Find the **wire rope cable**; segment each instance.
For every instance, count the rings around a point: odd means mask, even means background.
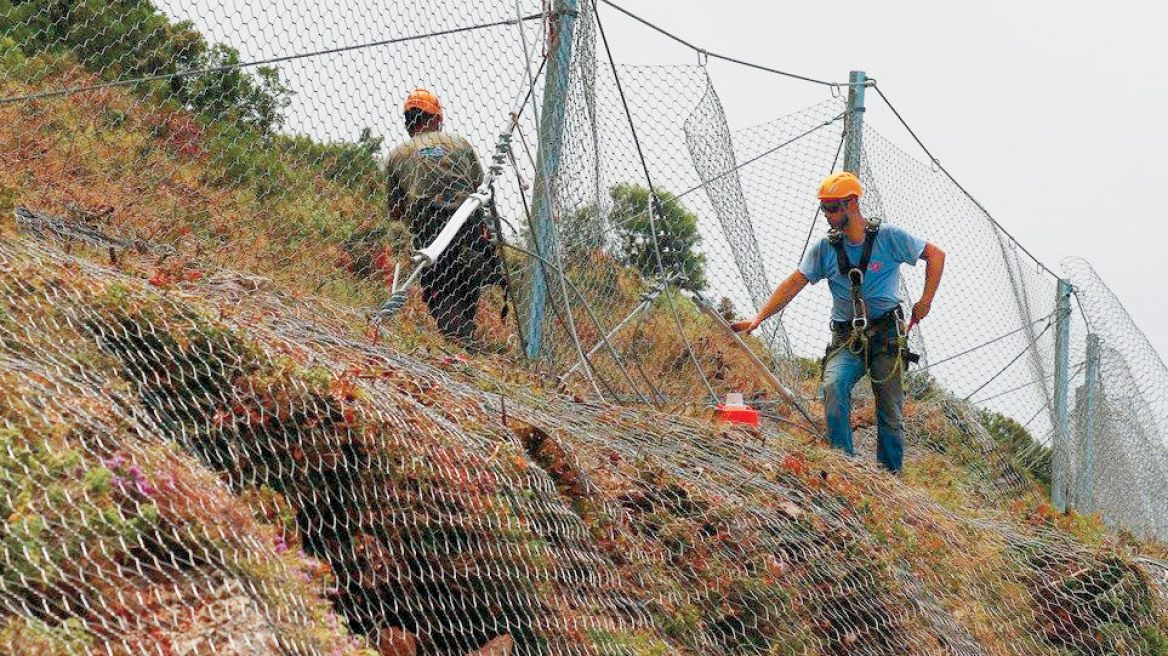
[[[1062,278],[1043,263],[1027,249],[995,219],[983,205],[967,191],[927,148],[901,115],[891,103],[878,85],[872,85],[881,98],[914,140],[928,156],[932,164],[946,176],[962,193],[970,201],[985,215],[996,228],[1000,230],[1039,267],[1056,279]]]
[[[964,397],[963,401],[969,401],[969,399],[983,389],[1000,376],[1024,355],[1032,349],[1033,349],[1039,338],[1049,330],[1053,323],[1048,323],[1032,342],[1007,363],[1004,367],[971,393]]]
[[[114,80],[102,83],[0,98],[0,105],[17,102],[69,95],[174,78],[230,71],[358,50],[442,36],[447,36],[485,29],[516,25],[530,20],[543,19],[546,14],[540,13],[499,21],[383,40],[264,59],[212,67],[189,69],[128,79]]]
[[[601,0],[606,5],[671,39],[695,51],[704,57],[710,57],[779,75],[812,83],[835,88],[845,87],[849,83],[840,83],[827,81],[784,71],[763,65],[709,51],[690,42],[629,11],[609,0]]]
[[[612,71],[617,90],[628,122],[631,135],[650,191],[649,208],[650,229],[654,253],[658,268],[664,276],[665,269],[658,242],[653,210],[657,197],[649,169],[632,116],[609,44],[598,13],[594,12],[597,25]],[[666,291],[666,300],[691,360],[699,376],[713,400],[717,400],[718,396],[712,387],[695,354],[688,338],[685,334],[684,327],[672,296]]]

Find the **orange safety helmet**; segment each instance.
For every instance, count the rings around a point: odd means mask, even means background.
[[[417,88],[409,94],[404,103],[403,112],[413,109],[418,109],[433,115],[442,116],[442,108],[437,96],[428,90],[423,88]]]
[[[861,184],[859,179],[853,172],[841,171],[829,175],[820,186],[817,197],[822,201],[833,201],[842,200],[854,196],[859,197],[863,193]]]

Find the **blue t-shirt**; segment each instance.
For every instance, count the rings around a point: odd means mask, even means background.
[[[881,226],[875,240],[861,290],[862,295],[868,306],[869,319],[873,319],[900,305],[899,289],[900,285],[899,267],[901,263],[915,265],[926,245],[926,241],[915,236],[900,228],[886,224]],[[818,241],[806,254],[799,268],[812,285],[827,277],[833,300],[832,321],[851,321],[853,312],[850,281],[840,273],[836,250],[825,237]],[[844,237],[844,249],[851,265],[859,265],[864,243],[852,244]]]

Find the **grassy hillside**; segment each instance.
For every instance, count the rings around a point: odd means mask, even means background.
[[[0,218],[11,230],[11,209],[19,204],[84,228],[173,251],[174,255],[135,262],[129,252],[121,268],[164,283],[200,275],[209,268],[225,266],[268,277],[287,293],[319,295],[356,306],[373,308],[387,297],[387,278],[394,263],[408,264],[409,240],[402,225],[383,220],[385,199],[374,156],[379,139],[367,134],[356,143],[318,144],[306,138],[248,133],[182,109],[172,101],[122,87],[69,96],[0,105],[0,150],[6,159],[0,170]],[[703,384],[690,356],[676,336],[679,318],[702,368],[717,386],[766,396],[766,388],[751,375],[746,360],[688,301],[662,297],[637,326],[614,337],[614,348],[646,364],[631,373],[641,388],[650,379],[667,406],[703,398]],[[578,289],[603,290],[609,305],[606,327],[638,305],[648,286],[635,268],[598,249],[569,270]],[[12,96],[48,88],[70,88],[101,81],[66,55],[25,56],[9,42],[0,94]],[[497,289],[486,297],[478,336],[487,350],[520,355],[515,321],[498,316],[502,300]],[[594,360],[600,385],[626,395],[632,390],[605,349]],[[596,343],[601,333],[594,317],[578,310],[572,317],[575,332],[585,346]],[[566,331],[567,316],[553,316],[560,337],[553,358],[577,360]],[[567,386],[581,395],[593,393],[585,376],[576,375]],[[512,270],[522,275],[524,255],[508,250]],[[433,332],[424,311],[410,316]],[[412,325],[397,332],[410,345]],[[525,220],[512,216],[511,224],[523,225]],[[415,293],[413,308],[422,307]]]
[[[11,653],[409,653],[465,653],[506,634],[520,653],[675,654],[1166,653],[1168,610],[1136,556],[1166,557],[1162,547],[1107,532],[1097,518],[1053,513],[1043,497],[1041,462],[1024,454],[1032,445],[1007,422],[979,422],[975,410],[922,382],[906,409],[912,454],[902,481],[823,447],[815,437],[780,423],[756,431],[715,423],[706,407],[666,402],[660,411],[597,404],[580,376],[561,387],[520,365],[510,323],[487,311],[482,334],[493,354],[470,356],[440,339],[416,296],[387,330],[372,330],[363,312],[385,293],[376,257],[399,258],[405,241],[394,226],[382,226],[370,141],[324,145],[277,135],[241,134],[142,90],[108,90],[0,106],[0,510],[0,646]],[[638,351],[664,396],[693,399],[700,388],[669,313],[661,310],[618,339],[618,349]],[[95,79],[68,55],[26,55],[9,46],[4,55],[3,95],[82,84]],[[692,306],[676,302],[704,369],[730,388],[762,391],[739,353]],[[646,285],[635,272],[599,252],[574,275],[609,281],[617,314],[636,306]],[[13,211],[18,205],[60,220],[75,238],[20,236]],[[814,397],[814,367],[784,362],[805,397]],[[588,317],[575,316],[576,330],[588,344],[598,335]],[[617,382],[621,372],[598,358],[600,378]],[[872,426],[870,406],[856,416],[862,430]]]
[[[66,653],[73,644],[110,645],[132,651],[180,636],[214,641],[199,625],[170,629],[172,609],[220,603],[239,585],[261,620],[282,619],[270,631],[301,654],[357,648],[331,612],[372,644],[399,628],[417,635],[420,653],[459,653],[506,633],[528,652],[588,643],[598,653],[924,653],[969,641],[995,653],[1155,653],[1164,647],[1165,616],[1147,576],[1131,559],[1132,550],[1087,518],[1056,515],[1029,496],[1002,495],[983,474],[995,468],[991,449],[934,451],[913,461],[907,484],[793,436],[573,401],[535,389],[501,359],[470,362],[437,351],[423,359],[374,345],[344,328],[350,310],[321,301],[299,301],[210,277],[161,289],[149,282],[18,240],[3,245],[3,378],[4,474],[10,493],[1,543],[6,554],[45,554],[5,579],[2,596],[45,611],[6,613],[4,639],[23,654],[42,644]],[[916,406],[912,425],[940,444],[979,443],[954,409],[940,402]],[[195,597],[169,597],[150,590],[190,579]],[[120,610],[128,592],[145,602]]]

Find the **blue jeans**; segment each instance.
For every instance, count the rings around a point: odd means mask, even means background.
[[[904,446],[902,367],[897,364],[899,357],[893,340],[889,349],[885,347],[888,337],[895,341],[895,326],[892,326],[892,334],[874,335],[870,343],[871,363],[870,377],[874,380],[872,387],[876,405],[877,431],[877,458],[881,465],[897,475],[902,470]],[[829,349],[829,356],[824,365],[823,390],[828,440],[833,447],[841,449],[854,456],[853,436],[850,420],[852,389],[868,369],[863,354],[855,354],[848,348],[839,348],[843,342],[837,334]],[[895,369],[894,375],[888,376]]]

